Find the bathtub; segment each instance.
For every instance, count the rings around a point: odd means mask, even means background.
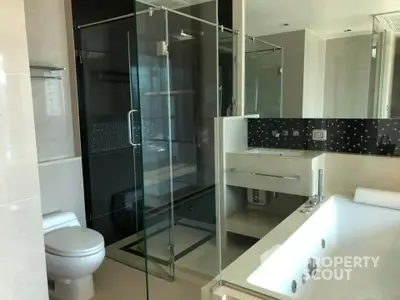
[[[221,279],[230,284],[274,299],[343,300],[391,300],[400,299],[400,211],[361,204],[340,196],[332,196],[311,214],[303,214],[300,208],[229,266],[221,274]]]

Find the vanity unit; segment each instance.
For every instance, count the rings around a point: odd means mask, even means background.
[[[317,192],[317,171],[323,167],[323,153],[311,151],[269,149],[257,148],[243,151],[231,151],[226,153],[226,184],[232,186],[237,186],[261,190],[307,196],[315,195]]]
[[[298,212],[308,205],[304,203],[308,198],[317,195],[322,196],[323,174],[325,163],[325,153],[317,151],[291,150],[264,148],[248,148],[248,119],[241,117],[215,118],[216,213],[217,217],[217,246],[220,251],[220,274],[224,274],[226,268],[230,265],[235,265],[239,257],[243,257],[261,241],[265,236],[296,211]],[[202,300],[218,299],[218,292],[222,298],[225,294],[233,295],[237,299],[254,299],[246,292],[231,289],[227,294],[223,289],[229,289],[229,284],[218,276],[202,289]],[[299,213],[305,217],[308,213]],[[247,243],[248,239],[253,242]]]
[[[247,148],[247,119],[242,117],[215,118],[216,168],[216,206],[218,224],[217,239],[222,252],[222,259],[221,269],[225,267],[239,256],[233,257],[232,249],[240,250],[239,255],[245,252],[252,244],[243,243],[244,238],[252,239],[254,243],[266,235],[294,211],[305,202],[307,198],[323,192],[318,187],[318,182],[323,179],[317,175],[323,173],[325,160],[325,153],[316,151],[290,150],[259,148]],[[240,235],[239,242],[236,237]],[[320,186],[324,185],[320,181]]]

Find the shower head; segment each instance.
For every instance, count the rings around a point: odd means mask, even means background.
[[[183,30],[180,30],[182,31],[178,34],[173,34],[172,37],[179,41],[183,41],[196,39],[194,37],[194,36],[189,33],[188,33]]]

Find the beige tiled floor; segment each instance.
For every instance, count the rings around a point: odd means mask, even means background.
[[[93,300],[146,300],[146,285],[145,273],[135,269],[106,258],[102,265],[94,275],[96,294]],[[195,284],[178,278],[174,282],[170,282],[149,275],[149,299],[154,300],[178,300],[183,299],[200,300],[200,291],[201,287],[205,282]]]

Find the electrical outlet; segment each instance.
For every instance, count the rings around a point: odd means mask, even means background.
[[[323,129],[314,129],[312,132],[312,139],[315,141],[326,141],[327,139],[327,130]]]

